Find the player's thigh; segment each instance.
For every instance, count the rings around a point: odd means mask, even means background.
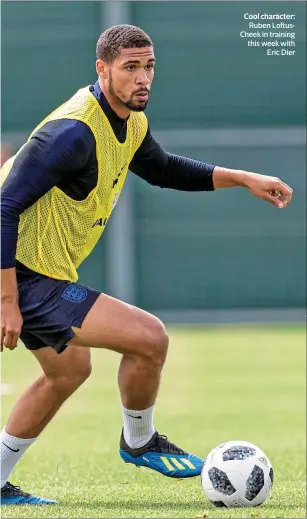
[[[52,347],[46,347],[31,351],[36,358],[41,366],[43,371],[47,378],[57,379],[61,378],[70,379],[86,379],[91,372],[91,353],[89,348],[76,347],[68,345],[64,351],[59,355]]]
[[[70,340],[69,344],[80,346],[100,347],[110,349],[123,354],[133,354],[137,353],[146,355],[155,352],[158,354],[164,352],[168,344],[168,339],[164,325],[158,318],[149,313],[134,306],[130,305],[104,294],[101,294],[90,310],[83,322],[81,328],[72,328],[76,336]]]

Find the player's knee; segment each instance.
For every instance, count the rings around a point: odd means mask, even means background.
[[[166,357],[168,348],[169,340],[164,324],[157,318],[153,318],[147,328],[145,333],[146,337],[146,355],[152,363],[160,365],[164,364]]]
[[[91,365],[88,366],[78,367],[78,369],[74,371],[71,370],[66,374],[61,375],[53,380],[53,383],[56,391],[60,395],[64,395],[68,394],[69,395],[78,389],[89,377],[91,373]]]
[[[86,362],[77,366],[75,370],[72,374],[72,377],[75,381],[75,383],[80,385],[84,382],[90,377],[92,370],[92,366],[90,362]]]
[[[67,393],[69,394],[73,392],[85,382],[89,377],[91,373],[92,368],[89,356],[85,355],[86,356],[81,356],[71,360],[70,365],[66,366],[66,369],[62,372],[57,374],[57,376],[53,377],[53,384],[55,385],[55,389],[60,393]]]

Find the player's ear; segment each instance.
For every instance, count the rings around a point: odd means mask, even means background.
[[[106,63],[102,60],[98,59],[96,62],[96,71],[98,75],[99,76],[103,76],[101,77],[105,78],[107,74],[107,67]]]

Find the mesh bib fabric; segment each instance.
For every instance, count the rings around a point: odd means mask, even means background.
[[[21,215],[20,219],[16,258],[30,269],[53,278],[75,282],[78,278],[77,269],[94,248],[101,235],[121,193],[131,160],[145,137],[148,125],[146,117],[142,112],[132,112],[128,120],[126,141],[122,144],[118,141],[106,116],[97,101],[87,87],[81,89],[69,100],[44,119],[30,135],[29,139],[47,122],[62,119],[72,119],[84,122],[91,129],[96,141],[96,151],[98,167],[98,180],[97,185],[84,201],[73,200],[58,188],[54,187]],[[18,151],[2,168],[2,184],[10,171]]]

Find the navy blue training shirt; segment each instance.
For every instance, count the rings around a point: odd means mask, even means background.
[[[84,122],[64,119],[49,122],[39,129],[18,155],[8,177],[3,185],[1,195],[1,268],[13,268],[16,264],[15,256],[17,244],[19,217],[23,212],[51,189],[56,186],[75,200],[84,200],[96,185],[98,177],[98,168],[96,154],[95,138],[89,127]],[[214,191],[212,175],[215,166],[183,157],[167,153],[152,136],[149,128],[129,167],[130,171],[155,186],[186,191]],[[124,143],[126,136],[128,118],[122,119],[112,109],[103,94],[97,81],[90,89],[104,111],[118,140]]]

